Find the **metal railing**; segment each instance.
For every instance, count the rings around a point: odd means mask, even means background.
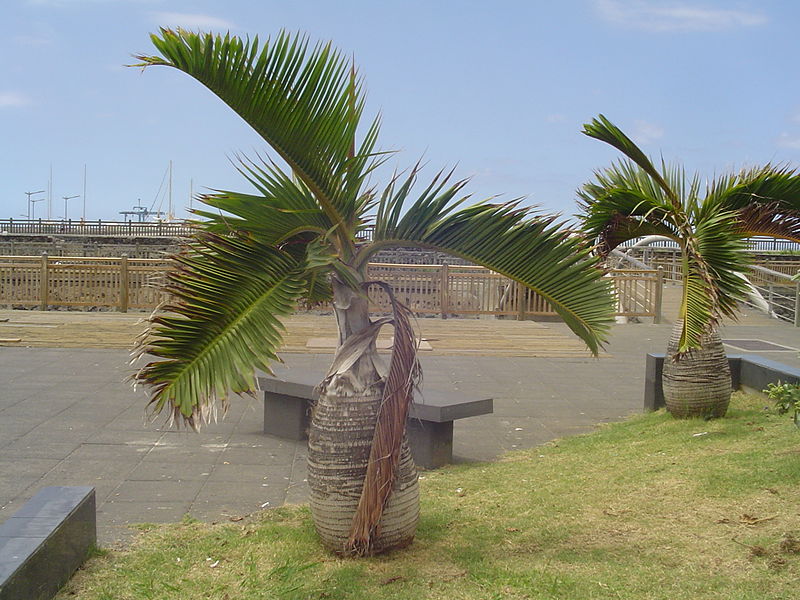
[[[759,236],[745,239],[749,250],[757,252],[800,252],[800,243],[790,240]],[[660,248],[677,249],[678,247],[676,243],[670,240],[659,240],[651,243],[649,248]],[[635,244],[640,238],[631,240],[620,245],[620,249],[625,249]]]
[[[746,275],[750,284],[762,297],[766,306],[752,299],[744,301],[746,305],[768,313],[772,317],[800,327],[800,281],[792,279],[800,270],[800,260],[779,259],[765,261],[751,266],[750,270]],[[667,252],[649,249],[644,249],[631,256],[619,251],[613,251],[609,258],[608,267],[616,267],[626,264],[632,264],[638,267],[648,266],[662,271],[665,281],[682,282],[682,274],[680,254],[676,252]]]
[[[796,327],[800,327],[800,281],[794,280],[790,275],[771,269],[755,265],[748,277],[751,284],[761,295],[769,306],[770,315],[777,319],[791,323]],[[750,306],[754,306],[753,302],[745,302]]]
[[[32,220],[0,219],[0,234],[60,235],[105,236],[136,237],[186,237],[192,235],[192,228],[186,221],[165,221],[147,222],[125,221],[120,222],[98,220],[94,221],[72,220]]]

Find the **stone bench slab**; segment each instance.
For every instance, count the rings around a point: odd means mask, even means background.
[[[53,597],[85,559],[96,542],[95,492],[93,487],[67,487],[58,486],[43,488],[0,526],[0,600],[47,600]]]
[[[418,465],[427,468],[435,468],[452,462],[453,420],[493,413],[493,398],[469,398],[459,392],[442,392],[433,390],[417,393],[409,411],[407,430],[413,458]],[[306,439],[310,419],[309,410],[311,403],[319,397],[316,387],[322,378],[319,374],[301,372],[290,375],[258,376],[259,387],[264,393],[264,434],[296,440]]]

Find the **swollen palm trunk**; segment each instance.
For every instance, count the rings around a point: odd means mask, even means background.
[[[663,391],[667,409],[674,417],[682,418],[691,417],[722,417],[726,413],[731,395],[731,377],[729,363],[720,337],[716,330],[703,336],[700,347],[676,358],[682,325],[682,321],[678,320],[675,324],[669,341],[662,374]]]
[[[308,480],[311,492],[310,505],[315,527],[324,545],[336,553],[349,554],[348,540],[362,490],[382,396],[382,384],[375,385],[360,393],[334,392],[334,382],[329,382],[314,407],[309,435]],[[419,515],[419,493],[417,472],[406,441],[404,440],[392,492],[387,501],[372,543],[371,552],[377,553],[408,545],[413,540]]]

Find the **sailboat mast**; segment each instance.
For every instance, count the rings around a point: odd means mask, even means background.
[[[86,200],[87,178],[87,166],[85,163],[84,167],[83,186],[83,202],[82,221],[86,221]]]
[[[172,190],[172,159],[169,162],[169,169],[168,192],[168,209],[167,220],[172,222],[173,218]]]

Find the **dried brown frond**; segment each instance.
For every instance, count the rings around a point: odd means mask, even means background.
[[[738,211],[738,223],[743,235],[750,236],[756,235],[769,236],[800,242],[800,211],[788,210],[778,202],[770,203],[751,203]]]
[[[368,555],[372,553],[373,541],[376,536],[385,505],[391,494],[395,478],[409,410],[413,395],[413,388],[420,375],[420,368],[417,359],[417,344],[411,322],[411,310],[396,300],[390,287],[382,282],[369,282],[382,287],[391,299],[395,334],[388,374],[378,415],[362,492],[352,525],[346,551],[355,555]]]

